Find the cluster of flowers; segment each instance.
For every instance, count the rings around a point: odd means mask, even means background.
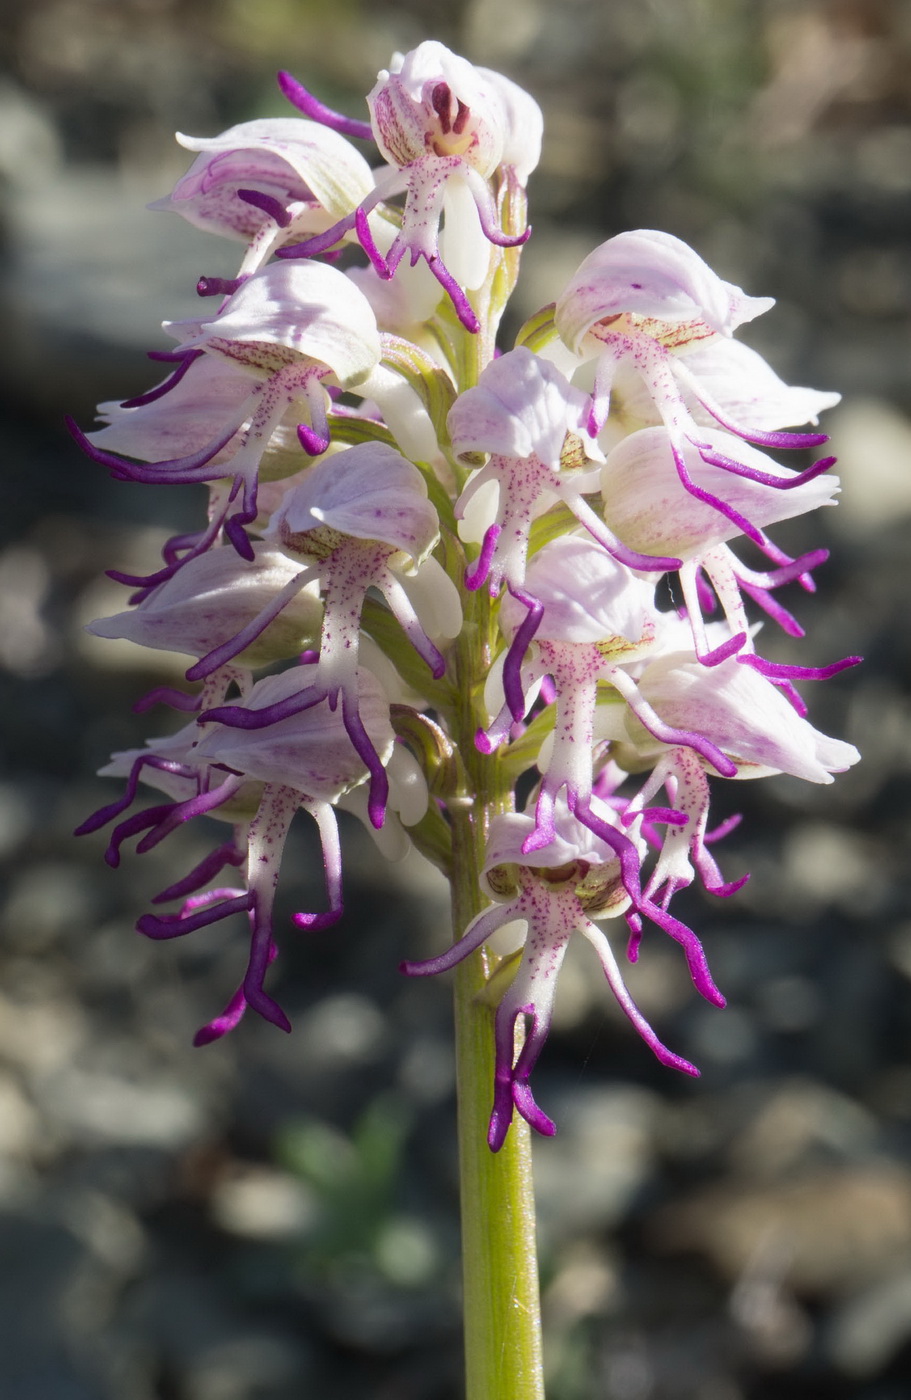
[[[515,1109],[543,1134],[555,1129],[531,1096],[528,1079],[547,1032],[557,971],[574,930],[590,940],[617,1001],[659,1059],[690,1074],[697,1070],[662,1044],[629,996],[602,921],[624,915],[634,960],[645,918],[679,942],[698,992],[723,1005],[696,935],[668,911],[672,895],[697,877],[713,895],[732,894],[709,848],[733,823],[709,831],[709,775],[740,779],[784,772],[822,784],[857,760],[855,749],[812,728],[793,681],[829,676],[856,658],[816,669],[770,662],[756,652],[752,603],[794,637],[802,631],[777,594],[788,583],[811,591],[822,549],[793,559],[771,542],[766,527],[833,501],[838,487],[825,456],[802,471],[777,463],[763,449],[815,448],[824,436],[785,430],[815,420],[838,396],[786,385],[732,331],[772,305],[724,282],[680,239],[653,230],[621,233],[591,252],[556,300],[528,321],[510,350],[494,344],[527,234],[524,189],[540,150],[541,112],[511,81],[429,42],[392,62],[368,97],[370,124],[331,113],[286,73],[279,83],[301,115],[243,123],[212,139],[178,139],[198,156],[162,207],[247,246],[235,279],[201,278],[198,293],[216,300],[211,315],[165,325],[177,343],[166,379],[140,398],[101,405],[102,428],[74,435],[90,457],[126,481],[209,484],[208,522],[170,541],[151,577],[115,576],[134,590],[129,610],[91,624],[92,632],[190,655],[195,694],[162,686],[146,698],[190,715],[177,732],[115,757],[103,773],[127,778],[125,794],[83,823],[81,833],[115,822],[106,858],[114,866],[128,837],[144,852],[202,812],[231,824],[233,835],[155,900],[181,902],[176,912],[143,915],[137,927],[151,938],[171,938],[243,911],[252,931],[247,971],[226,1008],[195,1037],[202,1044],[234,1028],[248,1006],[286,1030],[290,1022],[263,984],[276,952],[271,917],[283,841],[298,808],[314,818],[323,845],[328,909],[293,916],[300,928],[323,929],[342,913],[337,806],[358,814],[392,859],[414,844],[448,871],[452,810],[481,801],[466,783],[459,745],[496,774],[481,882],[489,903],[442,956],[404,968],[414,975],[448,970],[507,925],[522,936],[499,964],[492,1149],[501,1146]],[[680,581],[676,612],[656,605],[667,574]],[[167,799],[130,814],[140,780]],[[383,162],[372,169],[349,138],[374,140]],[[750,567],[730,547],[744,536],[765,560]],[[515,811],[515,782],[534,773],[526,810]],[[216,883],[229,866],[238,883]]]

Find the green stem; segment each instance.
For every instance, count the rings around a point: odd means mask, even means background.
[[[495,1154],[486,1146],[494,1077],[494,1009],[482,995],[495,958],[483,949],[458,966],[455,987],[456,1060],[461,1193],[466,1385],[466,1400],[544,1400],[535,1213],[529,1128],[523,1120],[514,1121],[502,1150]],[[466,623],[457,664],[457,690],[461,703],[454,735],[465,763],[468,790],[452,806],[453,865],[452,900],[454,935],[458,938],[487,901],[479,886],[489,817],[507,807],[511,799],[496,756],[481,757],[472,742],[479,717],[472,699],[486,667],[491,602],[483,592],[466,597]]]
[[[484,948],[458,965],[455,983],[455,1031],[462,1230],[466,1400],[544,1400],[539,1290],[536,1251],[536,1226],[529,1127],[522,1119],[513,1122],[502,1149],[494,1155],[486,1145],[495,1069],[494,1008],[483,992],[498,959]],[[492,602],[485,588],[472,593],[462,588],[464,624],[450,659],[450,703],[444,706],[450,737],[460,761],[449,803],[452,838],[451,890],[454,938],[458,939],[487,902],[480,883],[489,821],[497,813],[512,810],[512,785],[498,754],[481,756],[474,741],[478,726],[487,722],[481,695],[491,664],[497,632]],[[449,347],[457,389],[460,394],[473,387],[493,356],[497,324],[518,272],[519,249],[506,249],[493,256],[487,282],[472,298],[481,325],[478,335],[468,334],[445,301],[437,315]],[[501,201],[505,223],[524,223],[524,195],[513,197],[504,185]],[[451,557],[462,549],[451,539],[448,549],[451,576],[464,574],[464,562]]]
[[[493,1086],[493,1010],[478,997],[486,981],[484,954],[478,953],[458,967],[455,992],[456,1048],[460,1158],[466,1382],[466,1400],[543,1400],[542,1356],[530,1136],[527,1123],[514,1121],[502,1150],[494,1155],[486,1142]],[[471,863],[457,851],[454,866],[467,877],[457,879],[454,895],[461,884],[467,885]],[[467,913],[466,904],[479,902],[475,899],[453,899],[461,919]]]

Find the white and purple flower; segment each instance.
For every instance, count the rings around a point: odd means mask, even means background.
[[[784,384],[760,356],[732,339],[736,327],[772,306],[721,279],[680,239],[648,229],[619,234],[592,252],[554,303],[529,319],[517,347],[498,354],[493,342],[525,238],[525,185],[541,150],[541,112],[521,88],[429,41],[393,59],[368,96],[369,124],[331,112],[286,73],[279,84],[304,117],[247,122],[206,140],[181,139],[198,157],[161,207],[247,246],[236,279],[201,278],[199,294],[223,299],[212,314],[166,325],[178,342],[163,383],[129,401],[101,405],[101,427],[74,437],[119,480],[208,486],[208,518],[168,542],[156,573],[113,576],[136,589],[127,609],[89,625],[94,633],[188,656],[190,692],[159,685],[137,707],[163,702],[189,718],[176,733],[115,757],[103,773],[125,779],[124,793],[83,822],[82,834],[113,827],[104,857],[115,866],[128,840],[143,854],[197,815],[226,821],[232,833],[153,901],[179,907],[142,916],[140,931],[163,940],[242,914],[250,927],[247,969],[223,1011],[196,1035],[200,1045],[235,1027],[248,1007],[285,1030],[291,1023],[265,985],[277,949],[271,921],[282,850],[295,813],[306,811],[321,835],[327,908],[293,916],[307,930],[334,924],[343,909],[337,809],[353,810],[391,859],[413,846],[490,902],[436,959],[404,965],[415,976],[448,970],[515,925],[523,936],[498,964],[483,995],[496,1009],[491,1149],[501,1148],[515,1113],[546,1135],[555,1125],[534,1100],[529,1079],[548,1032],[560,963],[574,931],[590,941],[620,1007],[662,1063],[695,1075],[693,1064],[665,1047],[631,999],[602,921],[621,918],[633,961],[647,919],[680,945],[697,992],[723,1006],[697,935],[670,911],[675,894],[698,879],[711,895],[732,896],[747,877],[725,878],[713,849],[735,820],[709,827],[711,783],[781,773],[823,784],[858,761],[855,748],[812,727],[793,681],[829,677],[857,658],[818,668],[757,656],[753,602],[795,639],[803,629],[777,596],[789,582],[809,590],[825,549],[790,557],[767,534],[779,522],[836,502],[830,457],[796,471],[770,458],[768,449],[816,447],[825,437],[789,429],[815,420],[838,396]],[[374,139],[384,163],[373,171],[347,138]],[[767,561],[750,568],[732,548],[742,535]],[[158,790],[160,800],[135,811],[140,783]],[[657,606],[674,586],[679,576],[679,612]],[[329,266],[343,245],[362,267]],[[483,845],[483,868],[460,868]]]
[[[376,176],[376,188],[354,213],[338,221],[328,232],[281,251],[282,256],[314,255],[332,248],[353,226],[377,273],[391,279],[406,254],[412,265],[422,258],[452,302],[465,328],[476,332],[480,324],[466,292],[478,289],[488,275],[490,245],[509,248],[526,242],[530,229],[510,234],[502,229],[492,180],[502,170],[505,180],[523,188],[540,155],[542,124],[540,109],[530,96],[502,76],[474,66],[436,41],[426,41],[406,55],[396,55],[389,70],[382,70],[367,100],[372,122],[363,134],[371,133],[388,166]],[[366,217],[379,203],[405,194],[401,228],[385,253],[377,246]],[[298,84],[295,99],[304,110],[315,115],[317,108]],[[339,119],[319,108],[321,119],[338,123]]]
[[[550,1027],[558,974],[572,933],[580,932],[594,947],[607,981],[622,1010],[662,1063],[692,1075],[699,1075],[696,1067],[664,1046],[636,1006],[624,982],[608,937],[596,922],[622,914],[631,904],[621,857],[603,834],[612,832],[639,856],[644,843],[637,849],[623,833],[615,809],[594,798],[593,809],[601,835],[582,823],[561,800],[557,805],[550,841],[528,853],[527,844],[535,823],[530,816],[514,814],[497,817],[491,826],[482,878],[484,889],[497,902],[474,919],[460,940],[446,952],[428,961],[402,965],[409,975],[429,975],[449,970],[493,937],[504,925],[522,922],[526,930],[522,947],[495,975],[501,981],[509,971],[515,972],[497,1006],[495,1030],[496,1058],[493,1105],[487,1141],[494,1152],[503,1146],[515,1109],[541,1134],[552,1136],[557,1127],[536,1103],[528,1082]],[[725,1004],[709,975],[702,950],[691,943],[688,953],[694,977],[701,992],[717,1005]],[[526,1032],[516,1055],[516,1022],[521,1020]]]

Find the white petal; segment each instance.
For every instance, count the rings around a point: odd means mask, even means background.
[[[388,766],[388,772],[390,784],[390,805],[399,815],[405,827],[413,826],[422,819],[427,809],[429,798],[426,780],[420,765],[408,749],[403,744],[395,744]]]
[[[463,623],[462,607],[458,588],[437,560],[430,556],[423,560],[415,574],[400,576],[400,581],[417,613],[423,629],[431,639],[452,640],[460,634]]]
[[[161,397],[143,405],[126,408],[116,401],[99,404],[99,416],[107,420],[107,425],[87,435],[92,443],[102,449],[148,462],[171,460],[199,450],[223,431],[254,387],[248,374],[219,358],[204,355],[194,362],[180,381]]]
[[[491,246],[481,227],[474,196],[465,181],[455,174],[446,183],[443,199],[444,222],[440,237],[440,249],[443,262],[459,284],[467,290],[474,290],[482,286],[487,276],[491,258]]]
[[[361,203],[373,189],[373,176],[367,161],[341,134],[317,122],[291,117],[259,119],[237,125],[212,138],[195,138],[177,134],[180,145],[203,154],[177,184],[168,206],[183,214],[181,203],[223,181],[235,187],[255,183],[258,169],[267,175],[285,169],[285,179],[292,191],[297,186],[296,198],[305,197],[308,192],[337,220]],[[293,185],[287,178],[288,172],[297,178]]]
[[[340,704],[334,712],[324,700],[312,708],[259,729],[234,728],[218,723],[206,726],[196,752],[202,757],[223,763],[252,778],[294,788],[308,796],[333,801],[344,791],[365,779],[366,770],[345,729]],[[359,713],[369,736],[382,761],[387,761],[395,742],[383,691],[369,672],[358,671]],[[316,667],[295,667],[257,682],[243,703],[249,708],[262,709],[305,689],[316,677]]]
[[[638,643],[649,627],[653,611],[654,584],[642,581],[588,538],[564,536],[543,547],[532,559],[526,575],[526,591],[544,605],[542,620],[535,635],[539,638],[571,642],[601,642],[620,636]],[[513,630],[526,617],[526,609],[507,594],[501,605],[501,617],[507,630]]]
[[[735,340],[717,339],[696,344],[683,355],[686,367],[708,391],[709,395],[724,409],[734,423],[766,431],[817,422],[819,414],[840,402],[840,394],[786,384],[756,351]],[[711,417],[686,390],[684,398],[692,407],[697,421],[711,423]]]
[[[285,261],[271,264],[252,276],[231,296],[217,317],[201,324],[185,343],[214,350],[237,362],[270,372],[301,356],[329,366],[343,387],[351,387],[366,376],[380,359],[381,347],[375,319],[367,299],[341,271],[315,262]]]
[[[816,783],[830,783],[832,773],[844,771],[860,759],[857,750],[851,745],[822,734],[798,714],[776,686],[755,671],[732,658],[709,670],[686,653],[663,657],[644,668],[638,687],[664,721],[682,729],[699,731],[734,759],[748,765],[737,774],[744,778],[782,772]]]
[[[441,454],[433,424],[419,395],[403,377],[383,364],[378,364],[358,386],[358,391],[366,399],[374,401],[401,449],[410,459],[433,464],[441,461]]]
[[[478,72],[498,91],[504,109],[506,121],[506,134],[501,159],[502,164],[513,167],[520,183],[524,186],[539,162],[543,132],[543,115],[536,101],[523,89],[503,75],[485,68],[478,68]]]
[[[584,260],[556,304],[555,318],[561,337],[577,354],[588,330],[597,321],[626,313],[669,322],[702,321],[719,333],[729,336],[736,326],[771,308],[773,299],[748,297],[738,288],[718,277],[690,247],[670,234],[650,229],[624,232],[600,245]]]
[[[308,470],[298,486],[289,491],[264,536],[278,542],[284,534],[300,535],[323,524],[360,539],[381,541],[418,559],[428,552],[438,538],[439,526],[436,511],[427,498],[427,489],[420,471],[391,447],[370,441],[323,459]]]
[[[573,387],[553,364],[523,347],[519,347],[492,361],[483,371],[478,384],[461,395],[451,409],[447,421],[455,455],[483,451],[516,458],[536,456],[547,465],[557,468],[567,431],[580,432],[588,409],[588,396]],[[591,443],[592,455],[599,455],[597,447]]]
[[[600,475],[605,522],[629,548],[644,553],[689,558],[741,534],[739,527],[721,512],[688,492],[679,480],[669,434],[663,427],[641,429],[624,438],[610,453]],[[703,460],[696,447],[687,441],[684,456],[688,472],[697,486],[714,494],[760,528],[833,503],[840,486],[837,477],[824,473],[796,487],[785,489],[756,482]],[[718,430],[706,429],[699,435],[714,451],[749,468],[785,481],[798,475],[739,438]]]
[[[253,561],[242,560],[231,547],[214,548],[189,561],[136,608],[88,624],[91,634],[108,638],[127,638],[141,645],[200,657],[232,638],[274,599],[275,595],[301,571],[301,565],[280,552],[257,543]],[[319,634],[322,610],[313,588],[301,591],[243,654],[243,664],[258,665],[299,652]]]

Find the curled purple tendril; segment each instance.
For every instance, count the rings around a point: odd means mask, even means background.
[[[237,431],[236,425],[199,450],[182,457],[149,464],[132,462],[121,455],[106,451],[94,445],[71,417],[67,416],[64,421],[68,430],[80,448],[95,462],[110,469],[115,479],[152,482],[159,481],[171,484],[182,484],[210,480],[215,475],[224,475],[209,469],[208,464],[228,443]]]
[[[368,798],[368,816],[374,828],[379,829],[383,826],[389,791],[388,775],[369,737],[358,710],[357,697],[344,690],[342,697],[342,714],[346,730],[356,751],[370,774]]]
[[[394,270],[387,262],[380,252],[371,233],[367,216],[363,207],[359,207],[355,212],[354,225],[357,237],[372,266],[382,280],[388,280],[392,278]]]
[[[522,720],[526,707],[521,675],[521,668],[528,649],[542,621],[544,609],[542,603],[531,595],[510,585],[508,590],[527,610],[526,616],[518,628],[508,651],[503,670],[503,684],[506,701],[514,720]]]
[[[739,632],[717,647],[705,653],[697,652],[697,658],[702,665],[711,668],[720,664],[739,651],[745,645],[748,635],[744,632]]]
[[[195,712],[201,707],[202,693],[192,695],[169,686],[159,686],[154,688],[134,703],[132,709],[134,713],[140,714],[160,703],[165,704],[179,711],[188,712]]]
[[[747,428],[726,424],[714,412],[712,416],[743,439],[756,445],[770,447],[777,449],[796,450],[816,448],[828,441],[828,435],[823,433],[776,431],[765,431],[754,428]]]
[[[252,910],[256,898],[253,891],[247,891],[237,896],[185,914],[162,915],[146,914],[140,917],[136,925],[137,931],[154,940],[164,940],[179,937],[225,918],[234,913]]]
[[[105,853],[105,861],[115,869],[119,864],[120,848],[125,840],[143,831],[147,833],[137,844],[137,854],[144,854],[162,841],[182,823],[217,807],[235,792],[240,784],[239,775],[233,774],[216,787],[180,802],[171,802],[154,806],[127,818],[115,827]]]
[[[228,865],[239,867],[244,863],[245,854],[236,848],[233,842],[227,842],[213,850],[185,876],[152,898],[152,903],[162,903],[192,894],[206,884]]]
[[[275,959],[279,950],[271,938],[259,971],[260,995],[256,1001],[248,1001],[247,988],[250,972],[234,994],[223,1012],[197,1032],[193,1040],[193,1045],[198,1048],[221,1038],[237,1026],[250,1005],[267,1019],[284,1031],[290,1032],[291,1025],[281,1008],[261,991],[261,983],[266,969]]]
[[[747,884],[750,878],[750,873],[748,872],[736,880],[714,884],[708,879],[703,876],[703,882],[707,891],[714,896],[727,898],[736,893]]]
[[[734,507],[724,500],[696,484],[690,475],[683,454],[678,447],[674,446],[673,453],[676,469],[681,483],[689,494],[716,510],[737,526],[739,530],[755,543],[761,546],[763,542],[762,532]]]
[[[574,814],[584,825],[613,849],[620,862],[622,882],[636,915],[649,918],[683,947],[691,977],[697,990],[706,1000],[720,1007],[725,1006],[725,1000],[712,979],[701,943],[694,932],[641,892],[639,856],[632,842],[591,810],[590,802],[581,803],[576,800],[568,803]],[[638,950],[638,940],[641,933],[641,917],[630,921],[632,935],[629,960],[635,961]]]
[[[815,585],[810,572],[826,563],[829,557],[829,551],[823,548],[809,551],[774,569],[754,576],[751,571],[748,577],[749,581],[765,588],[776,588],[797,580],[807,592],[815,592]]]
[[[494,1101],[488,1128],[488,1145],[491,1151],[498,1152],[504,1144],[512,1119],[514,1109],[542,1136],[554,1136],[557,1125],[537,1106],[528,1081],[539,1056],[547,1031],[540,1026],[540,1018],[533,1003],[498,1014],[496,1029],[496,1063],[494,1079]],[[514,1026],[519,1014],[531,1018],[532,1026],[514,1067],[513,1063]]]
[[[710,831],[705,833],[703,837],[703,844],[710,845],[725,839],[731,832],[741,825],[743,819],[741,814],[737,813],[726,818]]]
[[[751,653],[738,656],[737,660],[742,664],[748,665],[772,681],[799,679],[825,680],[848,668],[861,664],[863,658],[858,656],[849,656],[824,667],[813,667],[770,661]]]
[[[121,407],[126,408],[140,407],[160,399],[181,381],[193,363],[201,357],[204,352],[200,348],[173,353],[152,351],[148,353],[148,358],[172,362],[176,359],[179,363],[173,373],[159,385],[144,393],[122,401]]]
[[[782,477],[753,468],[730,457],[709,446],[694,443],[703,461],[745,479],[780,490],[790,490],[803,485],[819,476],[835,463],[836,458],[832,456],[821,458],[803,471],[786,477]]]
[[[640,905],[640,911],[682,946],[692,981],[699,994],[712,1004],[723,1009],[727,1001],[714,982],[708,967],[707,959],[700,940],[691,929],[652,901],[643,898]]]
[[[245,528],[254,522],[258,513],[257,502],[257,487],[254,481],[246,495],[246,500],[242,509],[226,519],[224,525],[224,533],[240,556],[248,562],[254,562],[255,552]]]
[[[327,698],[325,689],[317,686],[311,686],[270,705],[254,709],[235,704],[217,706],[202,712],[199,719],[200,723],[220,722],[228,727],[249,730],[264,728],[311,708]]]
[[[150,753],[140,755],[132,764],[123,796],[112,803],[105,805],[87,818],[74,830],[74,836],[86,835],[98,830],[126,810],[134,800],[142,770],[147,767],[191,780],[196,778],[196,770],[179,762],[162,758]]]
[[[202,276],[198,280],[196,286],[197,295],[202,298],[222,295],[229,296],[236,292],[246,279],[242,277],[230,279]]]
[[[299,442],[306,453],[312,457],[318,456],[326,452],[330,444],[330,437],[324,437],[307,424],[299,423],[296,430]]]
[[[169,816],[174,803],[163,803],[134,814],[118,824],[112,834],[104,854],[105,862],[113,868],[118,868],[120,860],[120,848],[124,841],[141,832],[157,826]]]
[[[140,590],[129,599],[131,604],[138,604],[144,601],[159,585],[168,581],[189,561],[200,556],[208,550],[214,542],[224,522],[227,507],[215,514],[205,530],[193,536],[180,537],[189,542],[189,547],[179,554],[175,548],[175,541],[170,541],[163,552],[167,561],[163,568],[148,576],[136,576],[116,570],[105,571],[114,581]]]
[[[299,243],[276,249],[276,256],[283,259],[288,258],[313,257],[326,254],[355,226],[356,214],[352,213],[340,220],[322,233],[311,236]]]
[[[282,93],[289,102],[308,117],[344,135],[372,141],[373,135],[370,124],[333,111],[318,100],[295,78],[284,69],[277,73],[277,83]]]
[[[199,722],[220,722],[230,727],[252,730],[263,728],[309,709],[326,700],[333,710],[337,704],[337,695],[328,694],[323,685],[310,686],[271,705],[253,709],[238,705],[218,706],[202,713]],[[370,774],[368,801],[368,815],[373,826],[379,830],[384,823],[389,787],[385,769],[367,733],[360,716],[356,696],[342,691],[342,715],[345,728],[355,750]]]
[[[765,589],[747,583],[741,579],[737,581],[741,592],[750,598],[790,636],[798,639],[805,636],[805,630],[790,611],[786,608]]]
[[[499,524],[493,523],[485,532],[480,553],[476,561],[467,568],[464,577],[464,587],[470,591],[476,591],[482,587],[489,577],[492,561],[502,529]],[[491,591],[493,596],[497,590],[493,587]]]
[[[438,255],[426,259],[428,266],[436,279],[447,293],[462,324],[471,334],[477,334],[480,329],[480,322],[465,292]],[[412,252],[412,265],[416,264],[419,254]]]
[[[344,912],[342,907],[318,913],[299,912],[292,914],[292,921],[297,927],[305,929],[309,932],[317,932],[332,926],[338,922]]]
[[[477,202],[476,206],[482,230],[487,240],[496,246],[506,248],[518,247],[524,245],[530,237],[532,232],[532,225],[527,225],[521,233],[515,235],[507,234],[492,221],[489,210],[483,206],[481,202]]]
[[[242,201],[266,214],[280,227],[286,227],[292,222],[292,215],[278,199],[263,192],[252,189],[237,189],[237,195]]]
[[[197,1048],[214,1042],[236,1028],[248,1007],[242,985],[233,995],[223,1013],[199,1029],[194,1036],[192,1044]]]

